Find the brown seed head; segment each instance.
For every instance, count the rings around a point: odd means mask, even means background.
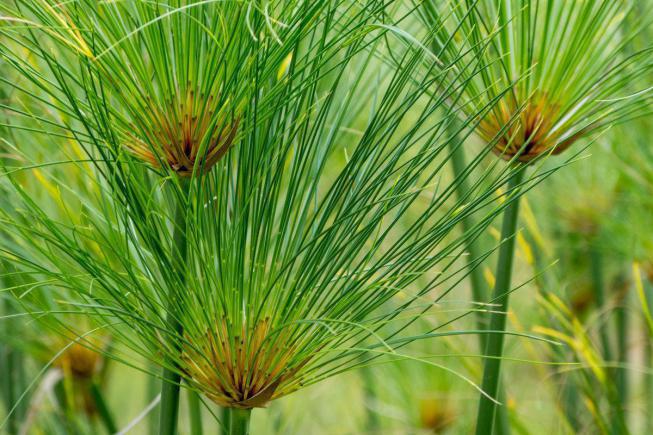
[[[583,316],[587,311],[591,307],[595,300],[595,294],[594,289],[590,286],[582,286],[574,292],[571,297],[570,304],[571,311],[578,316]]]
[[[79,343],[72,343],[56,361],[55,365],[59,367],[66,372],[70,372],[73,377],[77,379],[90,379],[99,369],[102,362],[102,356],[97,352]]]
[[[431,398],[421,399],[420,406],[420,419],[422,427],[430,430],[433,434],[438,434],[442,433],[451,426],[455,420],[455,416],[452,410],[439,400]]]
[[[182,367],[193,383],[218,405],[225,407],[247,409],[265,406],[272,400],[288,394],[298,388],[300,381],[297,377],[298,372],[308,363],[308,359],[301,362],[291,364],[291,360],[297,351],[297,345],[291,344],[289,334],[284,332],[272,332],[269,319],[264,319],[248,329],[243,328],[240,336],[229,336],[226,326],[226,321],[222,321],[214,331],[207,331],[206,335],[197,340],[187,335],[186,338],[191,345],[184,346],[182,358]]]
[[[176,98],[159,107],[151,101],[143,120],[138,123],[141,127],[125,133],[125,145],[134,155],[156,167],[166,164],[179,175],[185,177],[191,177],[195,163],[201,158],[199,169],[207,173],[227,152],[234,142],[238,129],[239,119],[219,112],[222,107],[220,99],[213,96],[196,95],[193,91],[187,91],[184,98]]]
[[[493,151],[506,160],[510,160],[516,156],[519,161],[526,163],[545,153],[558,154],[564,151],[580,137],[581,133],[563,139],[564,129],[558,129],[554,131],[554,123],[558,118],[559,107],[547,99],[545,94],[533,95],[523,99],[517,91],[507,93],[497,104],[495,108],[482,119],[478,127],[478,133],[485,141],[490,142],[496,139],[496,144]]]

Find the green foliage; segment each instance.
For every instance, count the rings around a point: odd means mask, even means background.
[[[6,7],[1,53],[16,73],[17,81],[5,81],[31,109],[13,107],[13,129],[67,148],[71,139],[85,150],[87,158],[63,161],[39,160],[12,141],[5,144],[29,164],[6,165],[3,182],[15,207],[3,211],[2,222],[9,234],[2,256],[30,276],[34,305],[41,299],[56,300],[60,310],[89,315],[118,338],[123,351],[114,350],[114,358],[127,359],[125,347],[167,368],[221,406],[252,408],[357,365],[361,352],[379,356],[422,336],[405,340],[395,336],[432,306],[422,299],[435,288],[441,298],[466,274],[453,266],[465,241],[476,236],[501,210],[494,193],[511,171],[488,168],[476,176],[467,197],[454,199],[456,182],[443,177],[451,139],[446,128],[455,114],[443,109],[447,100],[458,100],[473,76],[461,76],[460,87],[441,89],[443,74],[415,73],[426,62],[419,47],[396,48],[394,26],[384,25],[386,5],[375,0],[363,3],[282,1],[271,4],[220,2],[77,2],[66,4],[24,0],[15,8]],[[73,196],[72,202],[62,200],[65,218],[50,209],[56,197],[34,198],[19,180],[34,171],[47,171],[46,182]],[[459,220],[477,212],[478,224],[462,235],[452,235]],[[77,168],[90,187],[80,190],[66,178],[70,167]],[[409,298],[399,304],[389,304],[395,295],[412,285]],[[459,130],[466,132],[485,107],[464,119]],[[399,59],[401,69],[379,60],[379,53]],[[467,177],[490,147],[467,164]],[[414,287],[414,283],[432,269],[440,272]],[[185,248],[182,253],[173,234],[183,234]],[[181,220],[174,217],[176,208],[184,209]]]
[[[650,25],[645,1],[519,0],[396,1],[222,0],[16,0],[0,2],[0,377],[4,378],[0,430],[55,433],[114,431],[132,419],[137,431],[142,407],[157,407],[156,393],[140,397],[145,376],[163,377],[168,386],[158,409],[168,423],[150,430],[175,432],[178,385],[189,388],[181,397],[180,427],[240,433],[290,433],[423,430],[466,433],[473,429],[471,391],[458,388],[479,379],[478,341],[500,343],[481,364],[503,366],[505,401],[515,433],[540,431],[638,433],[653,395],[650,335],[651,214],[650,79]],[[592,139],[590,151],[572,154],[562,165],[578,159],[521,206],[521,219],[500,236],[495,219],[562,164],[541,158],[560,152],[582,139]],[[514,280],[506,266],[491,274],[491,235],[504,249],[516,244]],[[535,174],[504,189],[523,165],[539,161]],[[509,323],[484,332],[484,315]],[[357,367],[362,379],[353,374],[305,388]],[[122,362],[108,373],[106,356]],[[492,386],[482,393],[489,404],[497,389]],[[515,290],[509,317],[505,295]],[[219,423],[201,417],[235,415]],[[487,158],[493,151],[508,162]],[[470,302],[467,285],[477,290]],[[495,299],[484,296],[494,285]]]

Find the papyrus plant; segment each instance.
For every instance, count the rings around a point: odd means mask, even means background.
[[[460,178],[444,177],[450,137],[444,130],[454,115],[445,102],[459,99],[474,76],[461,75],[459,87],[442,86],[444,75],[418,72],[425,63],[423,50],[393,43],[395,27],[387,23],[387,2],[306,1],[246,2],[125,1],[121,2],[22,0],[3,7],[0,54],[17,73],[17,80],[4,80],[21,98],[11,107],[12,127],[24,141],[76,142],[86,151],[83,160],[53,161],[23,152],[16,138],[6,142],[28,162],[5,168],[2,179],[15,206],[2,211],[2,224],[10,234],[1,255],[34,280],[34,292],[60,292],[71,310],[103,320],[118,342],[117,358],[137,353],[165,368],[160,433],[175,432],[179,382],[231,411],[230,432],[247,433],[250,410],[360,364],[362,353],[374,357],[392,352],[411,341],[440,333],[402,338],[401,331],[432,306],[423,301],[444,296],[461,279],[454,265],[466,239],[474,237],[505,207],[493,194],[514,169],[478,171],[466,198],[454,199],[454,188],[480,164],[480,157],[472,160]],[[59,219],[47,210],[47,200],[32,197],[16,176],[41,168],[61,190],[75,193],[74,220]],[[79,189],[65,177],[67,166],[89,165],[89,190]],[[486,116],[491,104],[474,111],[457,113],[462,131]],[[461,219],[478,213],[478,225],[459,236],[452,232]],[[401,290],[410,295],[399,305],[387,303]],[[383,57],[399,58],[401,68],[389,68]]]
[[[632,5],[630,1],[534,0],[456,0],[447,2],[430,1],[420,2],[421,17],[426,26],[427,39],[437,62],[450,68],[454,82],[461,76],[473,75],[466,89],[466,98],[451,103],[469,115],[488,102],[497,102],[486,115],[478,118],[477,135],[485,142],[496,140],[495,153],[520,169],[508,185],[509,192],[519,188],[526,166],[542,156],[560,153],[582,138],[591,137],[616,123],[645,114],[649,110],[641,101],[649,95],[644,88],[632,87],[637,78],[651,70],[650,50],[634,52],[626,48],[632,39],[641,29],[637,22],[624,26],[623,22]],[[493,300],[500,307],[491,317],[489,329],[499,331],[504,330],[510,287],[515,228],[518,216],[518,201],[506,210],[501,235],[504,242],[500,251]],[[483,389],[493,397],[497,393],[504,334],[491,334],[486,344]],[[492,433],[496,404],[484,395],[480,404],[477,426],[477,434]],[[480,60],[479,69],[462,71],[457,65],[461,57],[473,57]]]

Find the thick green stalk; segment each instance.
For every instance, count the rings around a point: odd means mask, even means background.
[[[203,426],[202,421],[201,408],[202,404],[198,393],[189,390],[187,394],[190,418],[191,432],[192,435],[203,435]]]
[[[494,431],[495,435],[509,435],[511,431],[510,430],[510,419],[508,414],[507,399],[503,382],[500,378],[498,390],[499,394],[498,395],[499,401],[504,405],[497,408],[495,412],[495,426]]]
[[[99,415],[102,422],[106,429],[109,434],[114,434],[118,432],[118,429],[116,425],[112,415],[100,389],[96,382],[91,382],[89,388]]]
[[[230,408],[226,411],[229,415],[229,435],[249,435],[249,430],[251,415],[251,409],[244,409]]]
[[[475,239],[465,239],[465,250],[467,254],[466,260],[468,268],[472,296],[475,303],[487,303],[487,292],[481,270],[475,262],[483,256],[479,241]],[[451,132],[449,143],[451,151],[451,160],[454,177],[457,181],[455,186],[457,198],[462,201],[469,195],[470,186],[465,173],[467,166],[463,145],[458,143],[456,125],[449,126]],[[510,425],[506,407],[500,407],[498,411],[496,433],[503,435],[510,435]],[[462,229],[465,234],[469,234],[474,228],[473,218],[466,216],[461,223]],[[487,318],[482,311],[478,311],[475,315],[478,329],[483,330],[487,325]],[[486,334],[478,334],[479,348],[482,352],[485,348]],[[504,388],[500,386],[500,398],[505,398]]]
[[[181,377],[178,370],[170,368],[176,365],[176,360],[168,358],[162,375],[161,402],[160,408],[159,435],[175,435],[177,431]],[[187,256],[186,223],[187,207],[184,201],[189,185],[188,179],[180,178],[179,180],[182,190],[183,196],[176,205],[173,237],[180,268],[184,267]],[[180,336],[184,333],[182,327],[178,321],[174,299],[176,294],[169,294],[167,305],[167,321],[169,329]],[[180,283],[184,283],[185,279],[181,275]]]
[[[497,398],[500,377],[501,359],[503,351],[504,334],[509,303],[509,294],[511,287],[512,268],[514,256],[515,236],[519,211],[519,198],[513,198],[504,211],[501,238],[502,242],[499,252],[499,258],[497,267],[496,280],[492,302],[499,306],[494,307],[490,319],[489,330],[496,332],[488,335],[486,342],[482,388],[484,392],[493,398]],[[485,395],[481,395],[477,417],[476,435],[483,435],[491,434],[493,430],[496,403]],[[521,183],[525,174],[526,168],[522,167],[512,175],[508,183],[509,194],[514,194],[515,190]]]
[[[221,434],[224,435],[228,435],[230,434],[231,426],[231,413],[229,409],[230,408],[223,407],[219,409],[221,409],[222,422],[221,429],[222,427]]]
[[[147,382],[147,386],[146,388],[147,392],[146,399],[147,397],[146,403],[148,404],[159,394],[160,390],[160,382],[157,377],[153,376],[149,376]],[[148,415],[147,419],[148,427],[148,431],[149,435],[158,435],[158,424],[160,413],[159,406],[156,406]],[[152,367],[152,372],[153,374],[156,368]]]

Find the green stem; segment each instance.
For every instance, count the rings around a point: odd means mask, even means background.
[[[12,409],[16,401],[16,386],[14,381],[16,366],[16,350],[9,346],[8,345],[4,351],[6,360],[4,368],[5,372],[3,375],[4,379],[7,379],[7,382],[4,382],[6,390],[6,408],[8,413]],[[7,423],[7,432],[9,435],[18,434],[18,429],[17,412],[15,409],[9,417]]]
[[[590,245],[590,262],[591,272],[596,298],[598,311],[603,315],[607,305],[605,284],[604,281],[604,273],[603,258],[599,249],[597,249],[593,241]],[[603,357],[608,362],[612,362],[612,353],[611,349],[608,329],[609,323],[607,320],[600,323],[599,332],[603,350]]]
[[[366,427],[365,425],[366,432],[373,433],[377,433],[380,428],[378,414],[370,407],[370,403],[376,401],[376,392],[374,378],[372,368],[368,366],[365,366],[360,369],[361,378],[363,385],[363,391],[365,400],[366,418]]]
[[[564,414],[569,425],[574,433],[580,432],[581,428],[581,424],[578,411],[581,397],[578,388],[577,373],[571,372],[563,376],[561,410]],[[553,271],[547,271],[549,272],[537,275],[534,280],[540,293],[544,296],[549,294],[548,288],[556,288],[560,287],[557,277]],[[539,245],[532,237],[527,236],[533,253],[534,262],[536,270],[542,271],[547,269],[546,258]],[[568,348],[558,346],[551,344],[550,347],[553,354],[554,361],[568,361],[574,356],[569,354]],[[551,374],[558,375],[557,369],[553,369]]]
[[[487,302],[487,293],[482,274],[482,270],[475,263],[482,257],[480,248],[476,239],[466,239],[465,244],[465,250],[467,253],[467,261],[472,295],[474,302],[481,303]],[[465,160],[464,149],[453,136],[449,142],[451,149],[451,162],[456,183],[455,187],[457,196],[459,201],[464,201],[469,196],[470,188],[465,172],[468,167]],[[473,230],[475,225],[471,217],[467,216],[461,222],[462,229],[465,234],[470,234]],[[477,312],[476,319],[479,330],[485,329],[486,325],[486,320],[482,312]],[[479,342],[481,350],[485,348],[485,334],[479,334]],[[454,130],[453,125],[450,129]]]
[[[481,268],[475,263],[483,257],[479,241],[474,238],[467,238],[464,245],[467,256],[466,260],[468,269],[471,289],[474,302],[479,303],[487,302],[487,292]],[[456,138],[457,130],[455,124],[451,124],[449,128],[451,133],[449,143],[451,151],[451,160],[454,178],[456,179],[455,190],[459,201],[465,201],[470,193],[470,185],[465,172],[468,168],[463,147]],[[510,426],[506,407],[499,407],[497,420],[497,433],[503,435],[510,435]],[[464,234],[471,234],[475,227],[472,217],[466,216],[461,223]],[[487,325],[487,318],[482,311],[477,311],[475,316],[478,330],[484,330]],[[479,346],[482,352],[485,348],[486,334],[478,334]],[[500,386],[500,396],[505,397],[505,390]]]
[[[572,372],[565,377],[565,382],[563,385],[563,410],[570,426],[574,433],[580,432],[581,424],[578,417],[579,404],[581,399],[579,395],[577,386]]]
[[[16,406],[24,389],[26,384],[24,377],[24,360],[22,352],[12,344],[6,342],[0,344],[0,379],[5,379],[2,390],[3,398],[5,402],[6,412],[13,410],[7,419],[6,428],[8,435],[18,434],[20,421],[24,413],[24,403]],[[7,318],[1,323],[0,327],[4,327],[0,334],[0,338],[4,335],[9,341],[9,337],[18,337],[21,326],[13,319]],[[17,312],[11,299],[16,296],[10,291],[6,293],[7,299],[0,299],[3,303],[0,307],[0,315],[9,315]],[[7,279],[0,281],[0,287],[4,286],[7,288],[12,287],[13,283]],[[4,262],[0,262],[0,269],[9,271],[8,265]]]
[[[150,375],[152,376],[148,376],[146,391],[147,389],[146,400],[146,404],[148,404],[159,394],[160,390],[160,382],[156,376]],[[149,435],[158,435],[158,422],[160,414],[160,410],[158,406],[157,406],[149,413],[147,422],[148,424],[148,431]],[[152,367],[152,372],[153,374],[156,368]]]
[[[105,400],[99,387],[96,382],[91,382],[89,389],[93,399],[101,420],[106,429],[109,434],[114,434],[118,432],[118,429],[112,416],[108,406]]]
[[[160,435],[175,435],[177,431],[181,377],[178,370],[173,369],[177,364],[174,358],[166,357],[162,378],[159,432]],[[175,213],[174,230],[174,242],[178,258],[174,261],[179,261],[180,269],[184,267],[187,256],[186,226],[187,208],[184,200],[188,191],[189,183],[187,179],[180,178],[179,181],[182,189],[183,197],[177,200]],[[167,304],[167,316],[166,320],[169,330],[174,331],[175,336],[183,335],[183,329],[177,318],[178,314],[175,307],[175,294],[169,294]],[[180,279],[182,286],[185,280],[182,271]]]
[[[498,435],[506,435],[510,434],[510,419],[508,414],[507,399],[503,382],[502,383],[501,378],[499,382],[498,393],[499,391],[498,397],[500,402],[505,405],[497,408],[495,412],[495,424],[494,433]]]
[[[74,409],[74,404],[71,399],[70,390],[70,381],[69,377],[65,376],[56,384],[54,390],[61,412],[64,417],[62,424],[66,429],[65,433],[73,433],[71,434],[81,433],[81,430],[78,426],[77,420]]]
[[[617,392],[617,403],[619,407],[625,423],[627,427],[628,425],[629,394],[628,387],[629,380],[628,373],[628,355],[629,325],[627,312],[628,300],[628,287],[625,288],[626,293],[622,295],[621,303],[615,312],[615,318],[617,330],[617,356],[620,366],[617,370],[616,376]]]
[[[221,433],[223,435],[228,435],[230,434],[231,426],[231,413],[229,409],[230,408],[222,407],[221,408],[222,423],[221,428],[222,428]]]
[[[645,433],[653,434],[653,377],[648,374],[644,374],[644,394],[645,400],[644,402],[646,409]],[[643,354],[644,362],[643,367],[648,368],[653,367],[653,338],[648,326],[644,321],[643,327],[644,345],[644,350]],[[645,294],[649,304],[653,303],[653,282],[647,282],[644,284],[645,288]]]
[[[251,415],[251,409],[244,409],[230,408],[226,411],[229,415],[229,435],[249,435],[249,430]]]
[[[198,393],[188,390],[188,402],[190,418],[191,432],[192,435],[203,435],[203,426],[202,421],[201,408],[202,404]]]
[[[498,305],[490,316],[490,330],[495,332],[487,336],[486,343],[482,387],[483,391],[491,397],[496,398],[499,387],[501,360],[503,350],[504,334],[509,303],[509,293],[511,289],[511,282],[514,253],[515,239],[519,210],[519,197],[511,199],[503,214],[503,218],[501,238],[502,243],[499,249],[499,258],[497,267],[496,280],[492,302]],[[476,433],[478,435],[485,435],[493,433],[493,429],[496,403],[485,395],[481,395],[478,411]],[[508,183],[508,194],[512,195],[521,183],[525,174],[526,168],[522,167],[513,174]]]
[[[591,241],[589,249],[591,273],[594,286],[597,304],[597,308],[600,314],[606,316],[604,320],[599,323],[599,336],[601,341],[603,354],[603,359],[609,364],[614,361],[614,355],[610,339],[610,334],[611,318],[606,311],[608,305],[608,301],[604,276],[604,267],[603,256],[601,252],[597,247],[595,241]],[[615,434],[627,433],[625,414],[619,399],[619,371],[611,367],[608,371],[610,379],[615,381],[606,385],[607,396],[613,411],[610,417],[611,426],[610,433]]]
[[[162,375],[163,379],[161,391],[160,418],[159,423],[160,435],[175,435],[177,430],[178,416],[178,410],[180,391],[180,384],[181,378],[176,370],[165,368]],[[169,326],[179,334],[182,333],[181,327],[175,319],[169,313],[168,318]],[[166,364],[176,364],[174,360],[168,360]]]

